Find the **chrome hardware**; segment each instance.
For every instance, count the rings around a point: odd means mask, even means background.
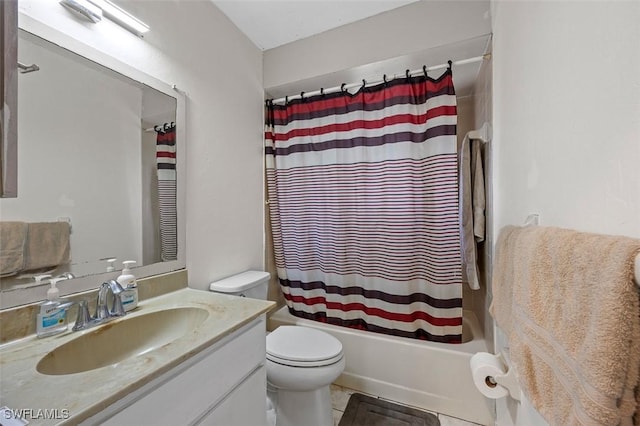
[[[125,315],[125,313],[120,295],[124,290],[118,282],[114,280],[110,280],[103,283],[98,292],[95,317],[96,319],[103,320],[112,317],[116,317]],[[107,296],[109,293],[113,294],[113,301],[112,308],[108,310],[107,303]]]
[[[90,315],[87,301],[81,301],[77,302],[78,306],[77,318],[72,330],[75,331],[84,330],[104,323],[125,315],[126,313],[122,304],[121,294],[124,290],[118,282],[114,280],[109,280],[101,285],[98,291],[96,306],[95,317]],[[108,297],[109,293],[113,296],[111,308],[108,307]]]
[[[82,330],[88,328],[90,323],[91,323],[92,319],[89,312],[88,305],[87,301],[83,300],[78,302],[78,308],[76,320],[74,325],[72,329],[74,331]]]
[[[20,73],[28,73],[37,71],[40,69],[38,65],[35,64],[27,65],[18,62],[18,67],[20,71]]]
[[[72,273],[70,272],[66,272],[61,274],[54,278],[57,280],[70,279],[74,279],[75,277],[76,276]]]

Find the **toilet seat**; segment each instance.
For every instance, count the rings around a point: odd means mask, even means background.
[[[284,365],[298,367],[317,367],[330,365],[340,361],[343,357],[343,349],[340,341],[326,332],[307,327],[297,326],[280,326],[267,336],[266,347],[266,356],[267,360]]]

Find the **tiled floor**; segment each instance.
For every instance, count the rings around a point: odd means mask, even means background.
[[[350,389],[335,385],[331,385],[331,396],[333,408],[334,426],[338,425],[344,411],[351,395],[356,392],[360,392]],[[469,422],[442,414],[434,413],[440,421],[441,426],[477,426],[477,424]],[[395,400],[390,402],[398,403]]]

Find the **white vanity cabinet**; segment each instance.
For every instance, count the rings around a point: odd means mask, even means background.
[[[159,376],[97,414],[84,421],[81,425],[93,425],[97,424],[118,426],[129,425],[205,425],[228,426],[261,426],[266,424],[266,371],[264,366],[265,358],[265,315],[257,319],[224,337],[213,345]]]

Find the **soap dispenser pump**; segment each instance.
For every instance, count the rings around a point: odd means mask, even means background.
[[[62,304],[59,297],[59,291],[55,284],[63,278],[54,278],[50,280],[50,287],[47,292],[47,300],[40,304],[40,310],[37,316],[37,320],[36,329],[38,337],[44,337],[56,334],[61,333],[67,330],[66,313],[66,308],[61,306]]]
[[[114,258],[108,258],[104,260],[108,263],[107,264],[106,272],[114,272],[116,269],[114,265],[114,262],[118,259]]]
[[[117,277],[116,281],[122,286],[124,290],[121,294],[121,300],[126,313],[136,308],[138,303],[138,294],[136,278],[132,273],[130,268],[137,262],[129,259],[128,261],[123,261],[123,269],[121,275]]]

